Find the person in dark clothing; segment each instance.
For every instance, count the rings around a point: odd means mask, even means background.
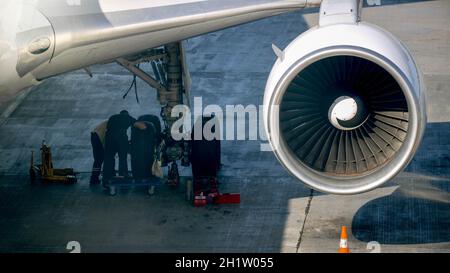
[[[158,117],[150,115],[146,115],[139,118],[135,128],[132,128],[131,135],[131,165],[133,176],[136,181],[149,179],[152,175],[152,168],[154,161],[155,147],[158,145],[161,132],[161,125]]]
[[[104,121],[97,126],[91,133],[91,142],[93,153],[94,161],[90,180],[90,184],[94,185],[100,183],[99,177],[101,173],[101,169],[103,164],[104,158],[104,149],[106,129],[107,125],[107,121]]]
[[[115,176],[115,155],[118,154],[119,158],[119,176],[128,176],[128,170],[127,157],[129,148],[129,144],[127,132],[128,128],[133,125],[137,121],[129,115],[128,111],[124,110],[119,114],[111,116],[108,121],[105,139],[105,150],[104,165],[103,176],[104,182],[108,183],[111,178]]]

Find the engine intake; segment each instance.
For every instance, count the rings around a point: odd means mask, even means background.
[[[277,157],[289,172],[311,187],[324,192],[340,194],[354,194],[370,190],[381,185],[399,173],[411,160],[420,142],[426,122],[426,112],[420,75],[411,56],[404,46],[390,34],[375,26],[363,23],[356,24],[339,24],[316,28],[308,31],[292,42],[284,52],[284,58],[277,61],[267,83],[265,97],[265,123],[270,142]]]
[[[376,64],[360,57],[346,56],[336,56],[323,59],[310,65],[297,75],[288,87],[282,99],[280,110],[280,121],[282,137],[293,154],[307,166],[318,171],[334,175],[349,175],[362,174],[381,166],[391,159],[400,148],[406,138],[408,127],[408,108],[406,100],[399,85],[388,72]],[[348,118],[339,119],[339,111]]]

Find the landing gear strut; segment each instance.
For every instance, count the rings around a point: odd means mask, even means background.
[[[172,109],[176,106],[183,104],[189,106],[191,80],[187,67],[182,43],[178,42],[169,44],[159,48],[149,50],[137,55],[118,59],[117,62],[138,77],[157,90],[157,98],[161,106],[161,116],[164,127],[156,158],[161,158],[161,166],[168,166],[167,184],[171,186],[179,186],[180,179],[177,161],[181,160],[181,165],[186,167],[191,165],[194,178],[194,182],[190,190],[194,192],[194,205],[203,206],[209,203],[219,204],[240,203],[240,194],[221,194],[218,190],[217,173],[221,165],[220,154],[220,140],[209,141],[205,139],[196,140],[191,136],[192,141],[183,140],[177,141],[171,136],[171,127],[181,116],[172,116]],[[154,77],[140,68],[139,64],[144,62],[150,62]],[[216,117],[203,117],[199,120],[202,131],[206,122]]]
[[[190,143],[184,140],[176,141],[172,138],[171,131],[171,127],[180,117],[171,115],[173,108],[178,105],[185,104],[189,106],[191,79],[187,67],[185,57],[184,50],[181,42],[176,42],[135,55],[117,59],[117,62],[136,76],[140,78],[157,91],[157,98],[161,106],[161,116],[164,126],[162,137],[162,147],[160,150],[162,162],[162,166],[169,166],[167,184],[174,186],[179,184],[179,175],[177,161],[180,160],[183,166],[190,166]],[[150,63],[153,76],[141,68],[140,63]]]

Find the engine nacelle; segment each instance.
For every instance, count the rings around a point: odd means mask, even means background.
[[[367,23],[356,22],[332,24],[313,28],[299,36],[280,55],[270,74],[266,87],[264,102],[265,108],[264,115],[266,130],[271,146],[282,165],[294,176],[311,187],[323,192],[339,194],[354,194],[374,189],[391,179],[405,168],[414,155],[420,143],[426,123],[426,107],[421,77],[413,58],[403,44],[388,32],[378,27]]]

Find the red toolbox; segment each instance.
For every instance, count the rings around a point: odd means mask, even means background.
[[[240,204],[240,193],[220,193],[218,189],[218,182],[217,178],[213,177],[202,177],[194,180],[194,206],[199,207],[205,206],[208,204]]]

